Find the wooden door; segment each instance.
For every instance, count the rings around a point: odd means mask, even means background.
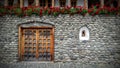
[[[51,28],[32,28],[34,29],[29,28],[26,28],[22,29],[22,41],[21,45],[22,43],[21,47],[20,51],[21,50],[20,54],[21,52],[21,59],[25,61],[52,61],[53,59],[54,48],[53,45],[53,29]]]

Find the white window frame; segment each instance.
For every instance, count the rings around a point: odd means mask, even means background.
[[[79,40],[81,41],[85,41],[90,39],[90,34],[89,30],[86,26],[81,28],[80,27],[79,36]],[[85,31],[85,36],[82,36],[82,32]]]

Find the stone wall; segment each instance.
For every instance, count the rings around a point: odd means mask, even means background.
[[[55,45],[54,60],[54,66],[58,64],[59,67],[54,67],[57,68],[62,68],[61,65],[64,68],[67,68],[63,66],[65,65],[71,65],[71,62],[74,66],[78,66],[79,67],[71,67],[72,68],[80,68],[79,66],[79,64],[81,67],[82,68],[86,68],[90,67],[89,64],[95,64],[90,68],[97,68],[93,66],[98,66],[98,68],[101,68],[100,66],[102,66],[106,68],[106,66],[110,66],[112,68],[119,68],[120,66],[120,38],[120,16],[109,16],[101,15],[93,16],[85,15],[87,16],[75,15],[71,16],[66,14],[64,15],[60,15],[56,17],[52,16],[43,16],[41,17],[33,15],[29,17],[20,17],[7,15],[2,17],[0,17],[0,61],[2,64],[0,65],[5,65],[3,64],[8,63],[6,66],[15,65],[22,65],[21,62],[18,62],[18,25],[24,23],[34,21],[45,22],[53,24],[55,27],[55,42],[54,47]],[[90,34],[90,40],[86,41],[80,41],[79,38],[79,32],[81,27],[84,27],[82,26],[86,26],[89,28]],[[25,62],[26,64],[25,66],[29,65],[29,64]],[[84,67],[87,65],[88,65],[88,67]],[[47,62],[44,63],[47,65]],[[9,65],[9,63],[12,63],[12,64]],[[38,64],[37,62],[36,65]],[[34,63],[33,66],[34,68]]]

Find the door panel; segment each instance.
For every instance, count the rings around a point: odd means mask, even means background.
[[[52,34],[52,29],[48,28],[50,29],[45,28],[47,29],[27,29],[29,28],[21,30],[23,31],[22,34],[22,60],[29,61],[33,61],[31,60],[36,61],[36,60],[43,61],[51,61],[53,58],[53,47],[52,40],[53,42],[52,37],[53,37]]]

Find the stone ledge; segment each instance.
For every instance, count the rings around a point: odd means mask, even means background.
[[[86,64],[74,63],[70,62],[72,63],[19,63],[9,64],[5,64],[1,63],[0,66],[0,68],[120,68],[120,64],[101,64],[103,63],[99,64]]]

